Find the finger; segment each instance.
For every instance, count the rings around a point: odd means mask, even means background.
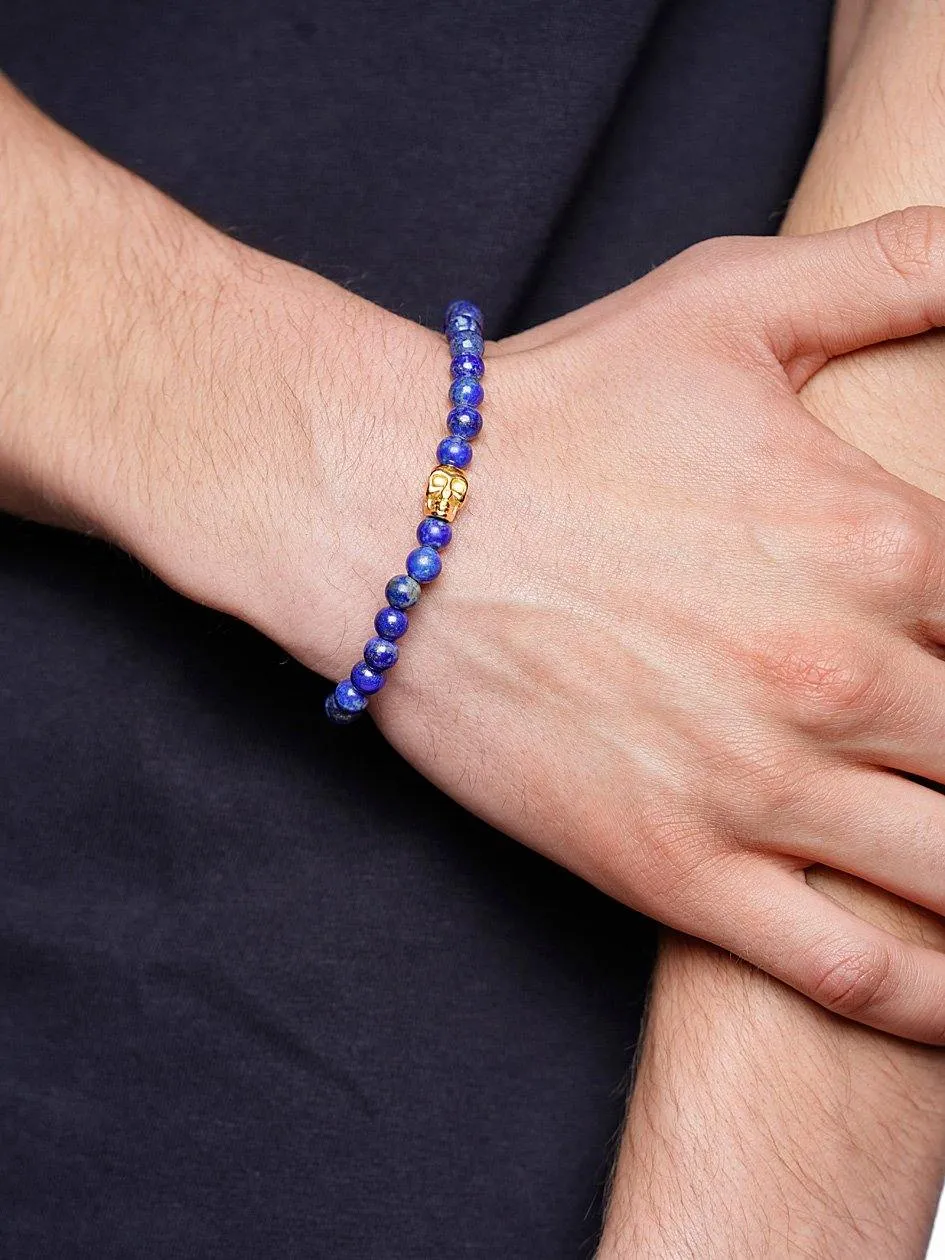
[[[805,865],[820,864],[849,874],[941,915],[945,914],[945,795],[888,771],[864,767],[847,767],[823,777],[817,796],[824,805],[806,816],[786,817],[779,831],[764,838],[763,846],[802,861]]]
[[[935,1045],[945,1044],[945,956],[935,950],[902,941],[898,937],[863,920],[805,882],[802,874],[765,862],[745,866],[727,885],[725,895],[715,899],[698,931],[837,1014],[902,1037]]]
[[[914,643],[904,643],[893,658],[886,659],[881,699],[877,698],[869,722],[846,732],[843,738],[844,750],[854,755],[860,762],[912,774],[936,783],[945,784],[945,662]]]
[[[790,373],[792,385],[797,389],[829,359],[869,345],[922,333],[945,324],[945,208],[917,205],[856,225],[813,235],[776,238],[715,238],[690,247],[628,288],[502,343],[503,352],[535,347],[574,332],[613,309],[620,310],[631,294],[666,295],[671,277],[688,285],[694,278],[718,317],[721,303],[733,313],[747,312],[753,325],[762,327],[770,348]]]
[[[855,226],[809,236],[784,238],[765,246],[754,260],[749,251],[744,289],[781,363],[802,366],[801,379],[791,378],[796,388],[828,359],[878,342],[915,335],[945,324],[945,209],[938,207],[910,207]]]

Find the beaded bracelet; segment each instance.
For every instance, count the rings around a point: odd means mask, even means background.
[[[482,421],[478,408],[484,396],[481,381],[485,369],[482,313],[476,305],[467,301],[453,301],[446,310],[444,328],[452,356],[450,367],[452,379],[449,396],[452,407],[447,417],[448,435],[437,445],[437,463],[428,480],[425,499],[425,515],[415,533],[419,544],[406,558],[406,573],[392,577],[384,590],[388,604],[377,613],[374,621],[375,635],[366,642],[363,657],[325,699],[325,711],[332,723],[350,724],[367,708],[369,697],[384,687],[387,672],[397,661],[399,653],[397,641],[408,628],[407,610],[417,603],[423,585],[434,580],[442,570],[441,552],[451,541],[453,520],[466,498],[468,483],[465,471],[473,459],[470,441],[480,433]]]

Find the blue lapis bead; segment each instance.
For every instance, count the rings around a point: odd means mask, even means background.
[[[350,679],[344,679],[337,684],[333,694],[338,707],[348,713],[356,714],[364,710],[367,705],[367,699],[355,686]]]
[[[386,682],[386,672],[396,664],[400,652],[395,641],[406,632],[409,623],[406,610],[418,603],[422,583],[432,582],[442,571],[441,549],[451,543],[451,524],[435,515],[422,519],[416,530],[418,546],[411,550],[406,561],[407,572],[390,578],[385,589],[388,606],[379,610],[374,619],[375,635],[365,644],[363,660],[354,665],[349,678],[338,683],[323,705],[329,719],[336,724],[349,724],[367,708],[369,696],[381,690]],[[470,301],[455,301],[447,309],[443,326],[451,351],[451,409],[447,418],[449,436],[441,440],[437,449],[438,462],[456,469],[466,468],[473,458],[470,442],[481,430],[482,420],[477,408],[483,397],[481,381],[485,371],[482,311]],[[444,470],[435,470],[442,480]],[[459,481],[453,488],[460,494]]]
[[[475,408],[482,401],[484,394],[482,386],[476,378],[471,376],[464,376],[453,381],[449,393],[450,401],[456,406],[469,406]]]
[[[386,679],[384,673],[361,661],[352,668],[350,679],[359,692],[368,696],[377,692],[384,686]]]
[[[448,464],[461,469],[466,468],[471,462],[473,453],[472,448],[465,439],[457,437],[451,435],[441,440],[437,448],[437,461],[442,464]]]
[[[452,409],[447,416],[447,425],[449,432],[455,436],[469,440],[475,438],[482,429],[482,417],[478,411],[470,407],[458,407]]]
[[[409,574],[420,583],[427,583],[439,576],[442,568],[442,560],[436,549],[430,546],[422,545],[410,551],[407,557],[406,566]]]
[[[374,620],[374,627],[378,636],[391,640],[395,640],[401,637],[406,631],[409,624],[407,614],[398,608],[388,606],[378,611]]]
[[[476,333],[482,336],[482,324],[469,316],[460,314],[451,317],[444,321],[444,331],[447,341],[451,340],[453,337],[467,333]]]
[[[334,690],[326,698],[324,706],[326,715],[331,722],[340,725],[348,724],[354,721],[360,716],[360,712],[354,712],[343,709],[338,705]]]
[[[368,640],[364,649],[364,661],[375,670],[384,671],[390,669],[396,664],[399,652],[396,644],[378,635]]]
[[[448,545],[452,537],[452,528],[449,522],[436,517],[425,517],[417,527],[416,536],[419,543],[423,546],[434,548],[438,550]]]
[[[449,348],[452,357],[468,354],[482,357],[484,353],[484,339],[478,332],[469,332],[453,336],[449,342]]]
[[[485,362],[480,356],[473,354],[461,354],[451,359],[450,370],[453,378],[469,376],[480,378],[485,374]]]
[[[482,312],[478,306],[472,302],[464,299],[460,299],[450,302],[446,309],[444,320],[444,326],[448,325],[450,320],[460,316],[464,316],[475,321],[481,327],[483,323],[483,317]]]
[[[410,576],[402,574],[390,579],[385,589],[385,596],[389,604],[395,609],[402,610],[409,608],[416,604],[420,594],[419,584]]]

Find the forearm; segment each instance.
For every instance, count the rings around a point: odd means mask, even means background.
[[[422,387],[436,376],[417,367],[415,405],[378,427],[375,417],[392,399],[391,380],[405,376],[433,336],[314,275],[230,240],[134,175],[106,160],[43,116],[0,77],[0,442],[0,509],[97,533],[133,552],[179,590],[265,626],[268,615],[304,639],[304,660],[327,672],[355,646],[337,629],[367,615],[375,598],[369,587],[382,579],[363,552],[363,514],[345,482],[361,451],[369,447],[392,486],[412,484],[422,440],[416,410],[433,426],[439,405]],[[305,608],[285,608],[303,570]]]
[[[830,92],[827,114],[782,230],[789,233],[820,231],[911,204],[940,204],[945,193],[942,184],[945,126],[942,103],[945,86],[945,8],[939,0],[839,0],[835,24]]]
[[[846,66],[837,76],[834,99],[783,228],[789,234],[814,232],[845,225],[914,203],[945,205],[945,7],[936,0],[879,0],[870,4]],[[844,437],[873,456],[889,470],[945,498],[945,338],[939,330],[916,339],[873,347],[827,365],[807,386],[803,401]],[[859,0],[846,0],[843,10],[860,8]]]
[[[600,1260],[735,1260],[805,1256],[823,1260],[916,1260],[923,1256],[945,1160],[945,1078],[940,1052],[899,1041],[839,1020],[741,962],[688,938],[668,937],[655,976],[644,1045],[630,1106],[626,1136],[615,1173]],[[836,879],[833,889],[877,922],[941,946],[945,937],[936,923],[870,890]]]
[[[149,442],[149,428],[167,427],[174,403],[165,397],[176,374],[181,395],[198,349],[183,345],[186,328],[196,340],[203,329],[199,313],[215,290],[218,294],[235,262],[236,248],[145,183],[102,158],[34,109],[4,80],[0,79],[0,178],[4,191],[0,232],[0,403],[2,407],[0,507],[68,522],[74,519],[106,533],[129,520],[111,518],[112,479],[135,476],[140,471],[114,455]]]
[[[836,1021],[768,978],[701,944],[673,936],[665,942],[654,983],[649,1022],[600,1256],[611,1257],[847,1257],[908,1260],[922,1256],[945,1165],[945,1064],[940,1054]],[[841,13],[835,101],[788,218],[787,231],[804,232],[839,226],[917,202],[945,202],[945,116],[941,108],[945,19],[939,6],[896,2],[872,6],[867,27],[856,39],[852,12]],[[941,495],[945,489],[945,342],[937,332],[911,341],[872,348],[830,363],[806,388],[803,401],[828,424],[897,473]],[[925,938],[941,949],[945,938],[938,921],[837,874],[822,875],[835,897],[909,938]]]

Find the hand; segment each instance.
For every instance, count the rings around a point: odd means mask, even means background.
[[[869,342],[920,332],[945,316],[945,229],[942,212],[916,210],[843,232],[793,240],[716,241],[697,247],[606,301],[497,347],[487,362],[487,426],[474,467],[471,498],[438,583],[414,618],[396,678],[373,703],[383,731],[421,772],[483,818],[648,914],[735,951],[839,1013],[918,1039],[945,1041],[945,958],[871,925],[805,883],[803,870],[814,862],[852,873],[939,912],[945,911],[945,799],[899,772],[945,782],[945,508],[839,440],[801,407],[795,392],[828,358]]]

